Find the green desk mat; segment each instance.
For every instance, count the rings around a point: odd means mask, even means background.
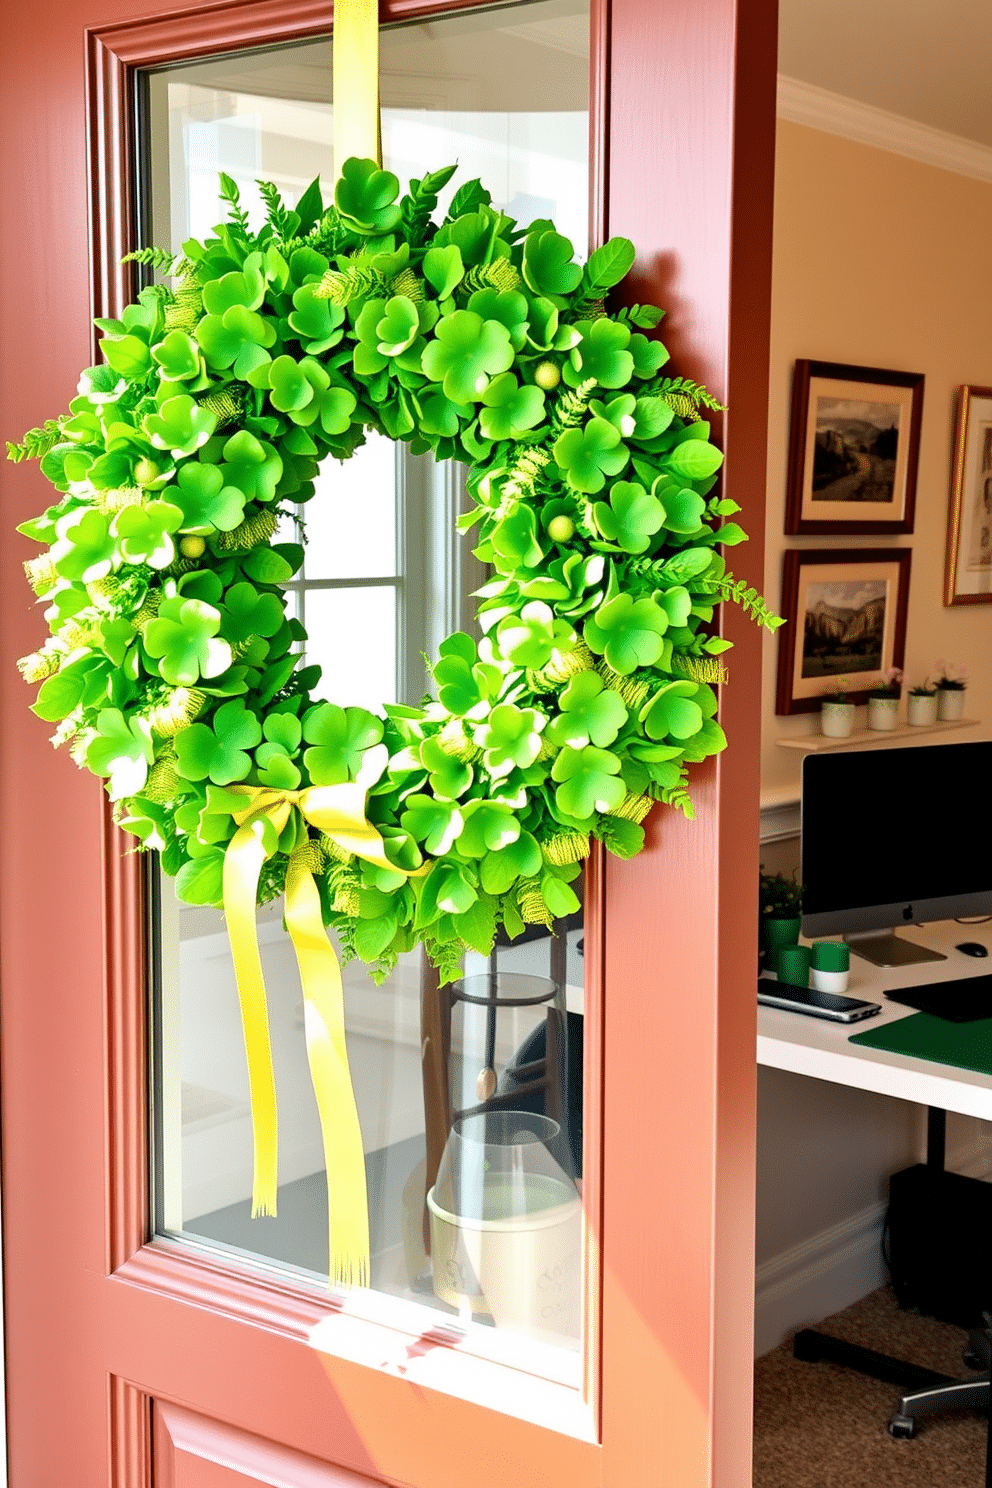
[[[955,1023],[919,1012],[877,1028],[851,1035],[850,1042],[978,1072],[992,1076],[992,1017],[965,1023]]]

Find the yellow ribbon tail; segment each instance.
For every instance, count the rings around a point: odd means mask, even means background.
[[[344,161],[352,157],[372,159],[381,165],[381,136],[379,102],[379,45],[377,0],[336,0],[332,38],[333,98],[333,126],[335,173],[339,178]]]
[[[267,855],[262,839],[262,822],[257,820],[240,825],[225,854],[223,874],[223,900],[239,996],[249,1077],[254,1153],[252,1217],[277,1214],[277,1110],[265,986],[258,944],[255,912],[258,877]]]
[[[296,866],[291,862],[286,885],[286,922],[296,953],[304,996],[306,1041],[312,1081],[320,1120],[326,1166],[329,1216],[329,1276],[333,1282],[364,1286],[370,1284],[370,1245],[364,1148],[347,1056],[342,978],[339,963],[324,928],[318,890],[310,870],[302,864]]]

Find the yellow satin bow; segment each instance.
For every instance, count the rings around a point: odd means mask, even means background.
[[[254,1147],[253,1216],[277,1213],[277,1111],[265,987],[258,944],[255,911],[259,873],[270,852],[265,839],[284,830],[294,809],[342,848],[390,872],[403,872],[386,858],[382,837],[365,818],[365,788],[350,783],[292,791],[234,785],[228,789],[247,798],[245,808],[232,813],[239,826],[226,851],[223,875],[223,899],[241,1007],[249,1075]],[[304,998],[307,1051],[322,1132],[327,1178],[329,1214],[329,1276],[335,1281],[368,1286],[370,1266],[368,1212],[363,1143],[347,1057],[340,965],[324,929],[318,892],[305,849],[291,856],[285,888],[285,916],[298,961]]]

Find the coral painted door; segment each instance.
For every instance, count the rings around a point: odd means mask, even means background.
[[[419,1327],[386,1291],[335,1296],[282,1267],[192,1239],[161,1219],[162,1155],[149,1136],[153,1089],[167,1068],[160,1026],[152,1049],[149,1012],[163,969],[146,873],[110,820],[98,785],[47,746],[48,727],[31,715],[13,660],[38,646],[42,629],[19,570],[30,551],[10,529],[47,504],[46,486],[33,467],[3,468],[3,734],[0,740],[4,1274],[11,1488],[226,1488],[260,1482],[287,1488],[340,1488],[372,1481],[437,1488],[739,1486],[749,1482],[754,1121],[754,896],[739,887],[756,881],[760,643],[730,616],[725,630],[739,645],[722,715],[735,747],[699,778],[696,822],[653,821],[646,853],[626,865],[592,859],[586,881],[584,1205],[587,1237],[581,1349],[574,1372],[554,1350],[520,1356],[443,1317]],[[773,0],[711,0],[694,8],[669,0],[593,0],[590,17],[591,233],[628,233],[639,247],[630,296],[670,306],[667,341],[680,372],[707,382],[733,409],[723,428],[727,491],[745,506],[756,584],[761,548],[775,75]],[[334,15],[325,0],[272,0],[166,7],[83,0],[2,1],[3,36],[0,402],[6,439],[67,407],[80,369],[93,361],[90,316],[114,314],[134,288],[118,257],[147,233],[147,116],[137,107],[149,71],[326,36]],[[463,0],[380,0],[381,22],[396,26],[486,9]],[[538,14],[520,3],[500,12],[510,33]],[[412,109],[437,107],[423,78],[406,101]],[[576,7],[543,0],[550,25]]]

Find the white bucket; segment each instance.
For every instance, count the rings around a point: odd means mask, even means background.
[[[474,1312],[490,1314],[498,1327],[530,1334],[564,1334],[577,1338],[580,1325],[582,1205],[574,1190],[550,1177],[533,1174],[525,1179],[528,1212],[503,1218],[510,1196],[498,1182],[486,1191],[483,1219],[460,1218],[437,1205],[432,1187],[427,1196],[431,1230],[434,1289],[438,1297],[456,1308],[468,1304]]]

